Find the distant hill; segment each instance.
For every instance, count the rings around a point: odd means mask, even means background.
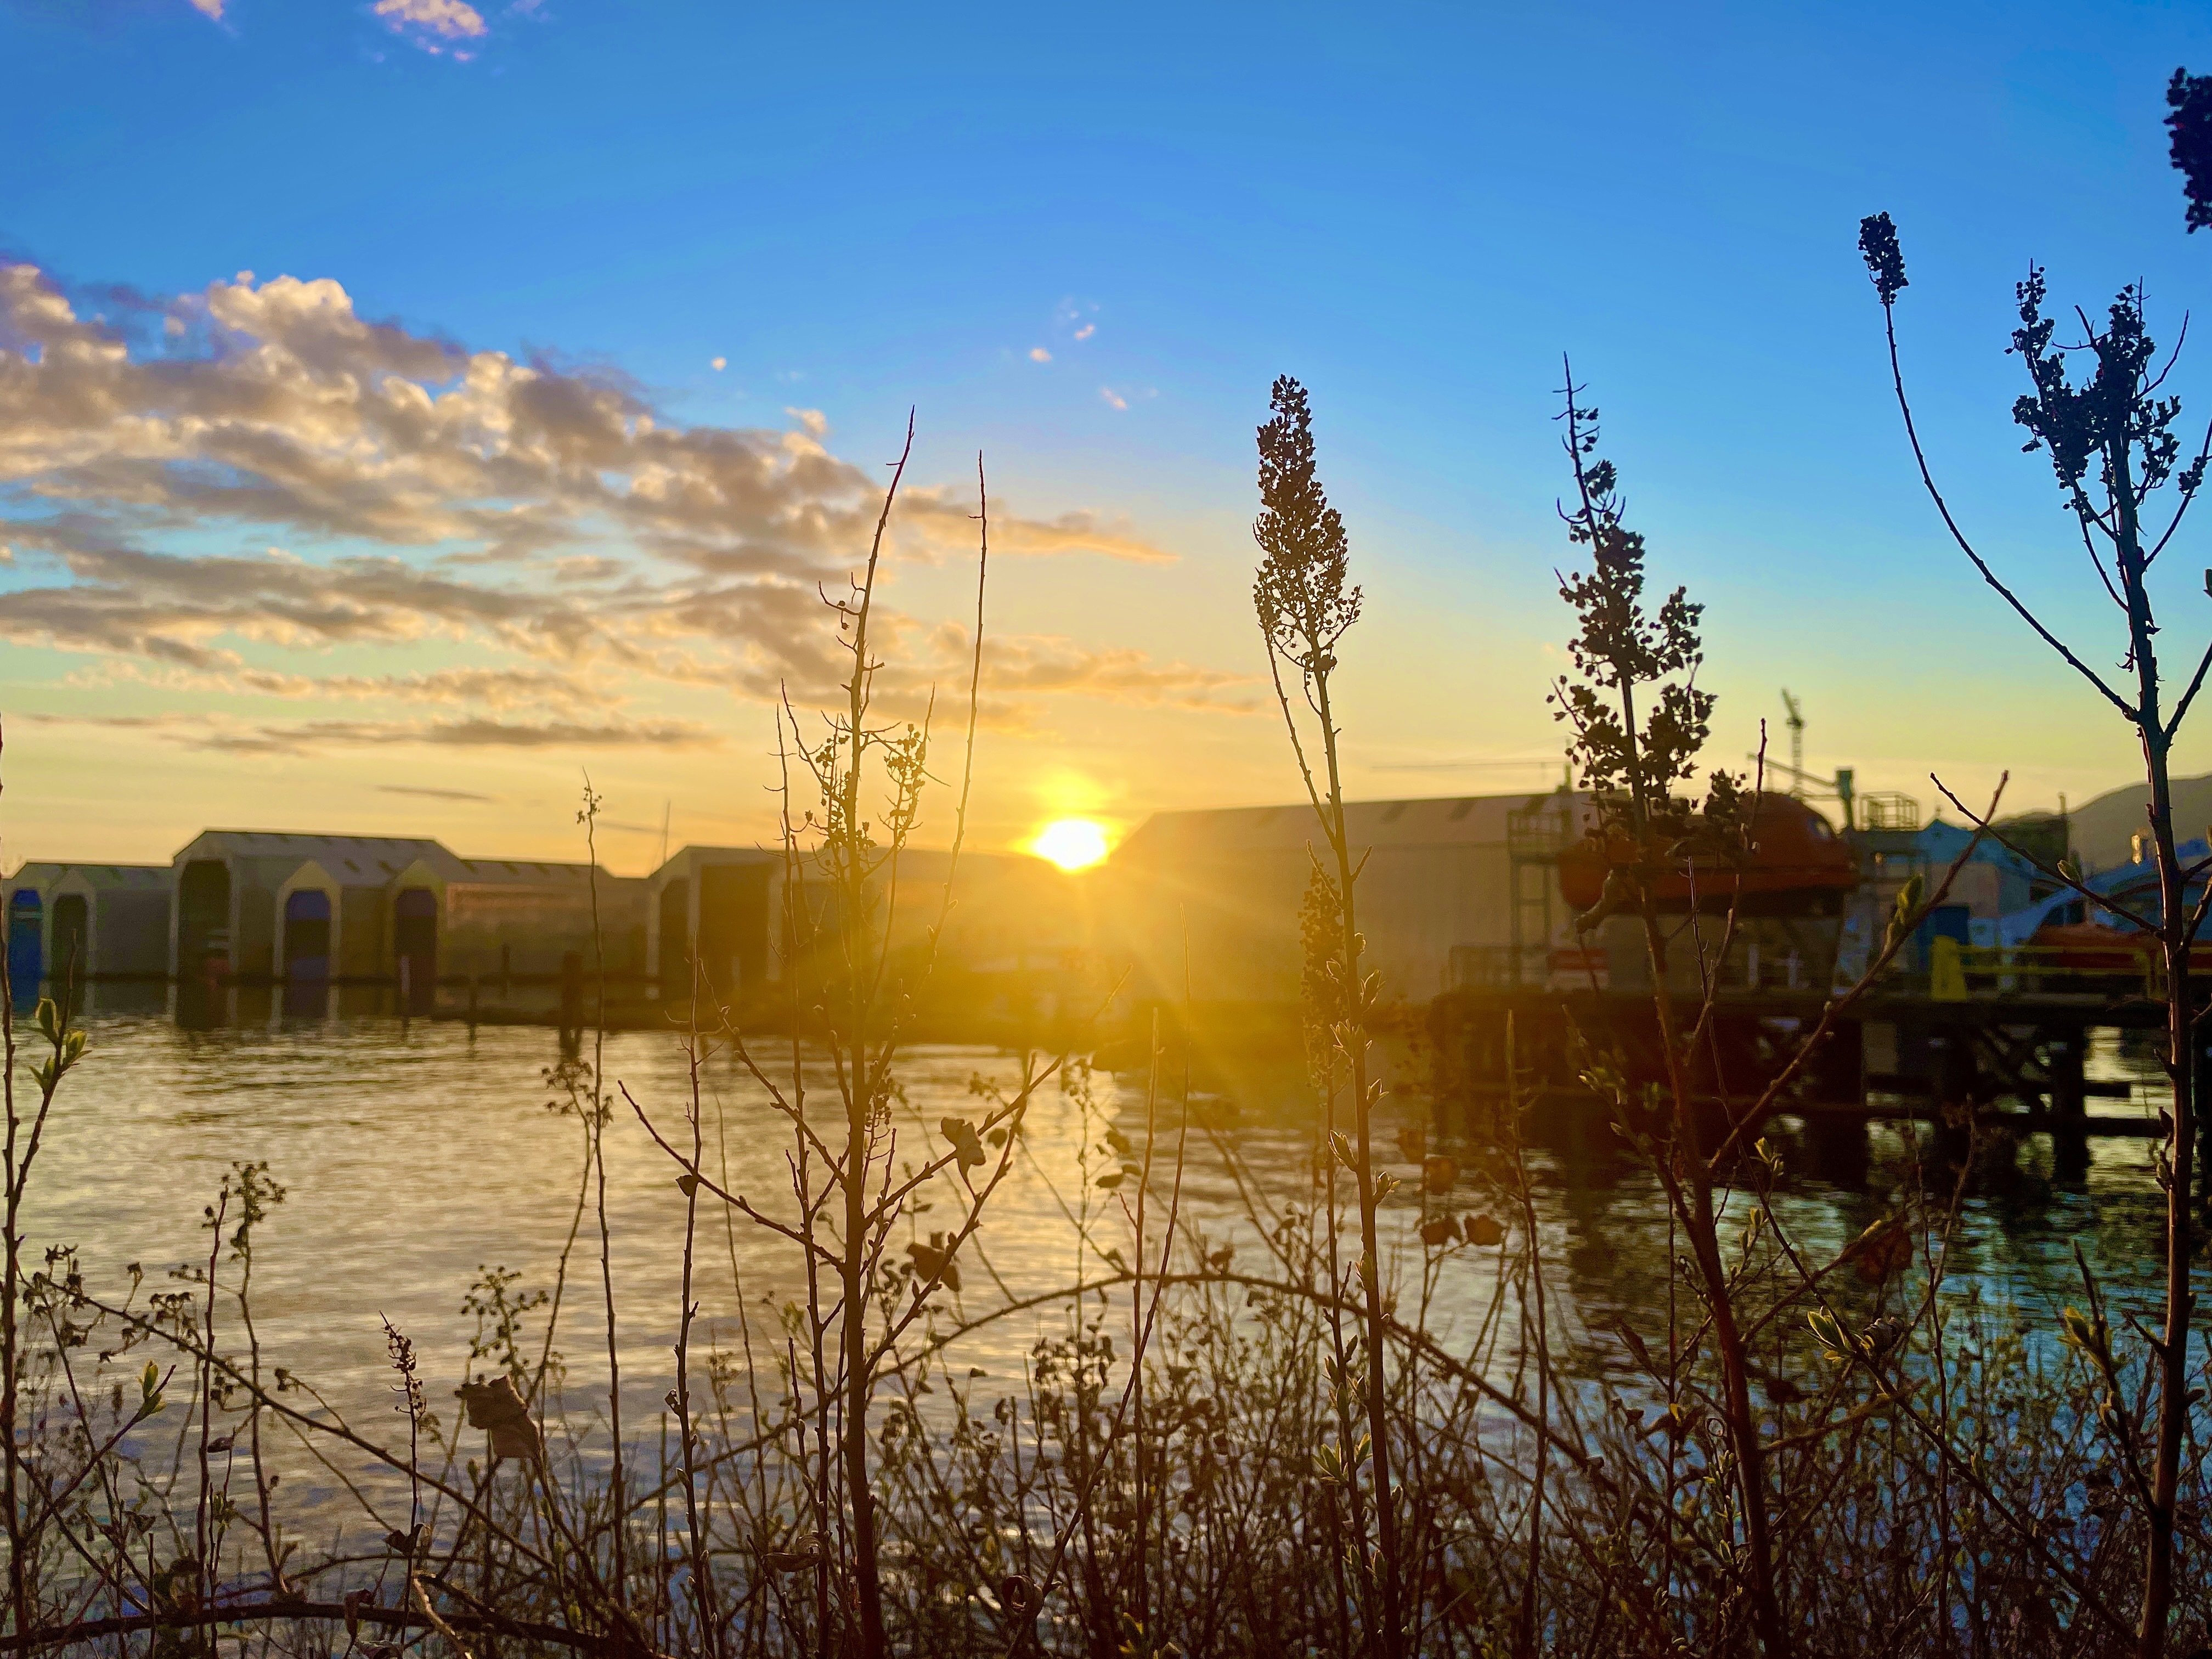
[[[2148,786],[2138,783],[2111,792],[2071,810],[2071,841],[2090,870],[2106,870],[2130,861],[2132,836],[2145,827]],[[2177,842],[2212,836],[2212,775],[2173,780],[2172,787]]]

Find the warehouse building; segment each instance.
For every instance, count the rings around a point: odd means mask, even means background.
[[[1547,982],[1556,953],[1571,945],[1554,860],[1577,835],[1587,810],[1582,798],[1563,793],[1347,803],[1347,836],[1360,866],[1356,895],[1367,969],[1380,973],[1384,1001],[1417,1004],[1464,984]],[[1114,852],[1100,896],[1099,943],[1126,972],[1135,1000],[1182,1001],[1220,1012],[1296,1003],[1303,962],[1299,915],[1317,860],[1334,871],[1314,811],[1304,805],[1157,813]]]

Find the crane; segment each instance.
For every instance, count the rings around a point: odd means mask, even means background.
[[[1839,804],[1845,830],[1856,828],[1855,773],[1851,769],[1838,768],[1832,777],[1809,774],[1803,769],[1805,722],[1801,701],[1785,688],[1781,690],[1790,735],[1790,761],[1786,765],[1759,753],[1746,757],[1759,763],[1768,774],[1786,774],[1791,781],[1788,793],[1796,799],[1835,799]]]
[[[1804,735],[1805,723],[1801,705],[1786,687],[1780,693],[1787,713],[1786,724],[1790,732],[1790,770],[1795,781],[1789,793],[1801,799],[1804,796]]]

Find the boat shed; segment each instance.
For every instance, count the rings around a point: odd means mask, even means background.
[[[644,883],[643,915],[646,935],[641,956],[665,996],[688,998],[695,969],[718,994],[728,999],[767,982],[778,953],[773,947],[775,908],[782,883],[782,855],[760,848],[687,846],[666,860]]]
[[[167,972],[171,872],[161,865],[27,863],[5,884],[10,981],[21,994],[42,981],[161,977]]]
[[[1358,921],[1384,1002],[1419,1003],[1468,982],[1543,982],[1568,916],[1559,892],[1556,854],[1579,832],[1582,798],[1560,793],[1347,803],[1347,828],[1353,860],[1359,861]],[[1137,1000],[1182,1000],[1204,1006],[1280,1006],[1298,1001],[1302,975],[1301,912],[1317,856],[1333,869],[1314,810],[1304,805],[1157,813],[1113,853],[1098,909],[1102,946],[1129,972]]]
[[[434,928],[435,972],[441,978],[495,981],[557,975],[571,955],[585,970],[628,977],[647,971],[647,881],[620,876],[581,862],[462,858],[439,848],[437,857],[426,857],[403,871],[393,884],[394,925],[405,935],[400,944],[415,950],[426,925]]]
[[[586,864],[464,859],[431,838],[355,836],[250,830],[210,830],[195,838],[172,862],[176,902],[170,928],[170,960],[179,980],[223,977],[293,981],[405,979],[426,988],[443,977],[555,975],[570,952],[592,961],[594,884]],[[599,872],[599,924],[610,972],[635,972],[642,951],[641,882]]]
[[[428,859],[452,857],[429,838],[361,836],[213,829],[194,838],[172,860],[176,899],[171,927],[173,972],[181,981],[222,976],[254,979],[380,977],[392,971],[387,895],[399,872]]]

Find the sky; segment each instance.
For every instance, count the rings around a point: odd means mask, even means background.
[[[203,826],[435,835],[467,855],[576,856],[583,778],[604,797],[602,854],[626,873],[687,842],[750,844],[772,831],[777,702],[825,707],[843,678],[830,593],[859,565],[911,410],[915,435],[881,581],[886,716],[933,715],[938,775],[955,780],[975,596],[976,457],[988,478],[992,547],[971,836],[1005,848],[1071,814],[1126,830],[1153,810],[1291,800],[1298,788],[1250,613],[1255,441],[1273,376],[1297,374],[1313,395],[1322,478],[1346,519],[1367,605],[1339,672],[1349,786],[1363,797],[1502,793],[1555,784],[1561,740],[1543,702],[1570,627],[1557,592],[1562,358],[1595,403],[1656,580],[1705,602],[1716,763],[1739,763],[1796,692],[1811,769],[1854,767],[1862,789],[1985,793],[2008,769],[2013,808],[2084,800],[2136,772],[2128,731],[2011,618],[1944,537],[1905,449],[1856,228],[1873,210],[1895,216],[1912,279],[1898,310],[1907,374],[1939,481],[1985,553],[2092,662],[2118,661],[2121,628],[2011,416],[2013,284],[2041,261],[2057,301],[2095,309],[2141,278],[2161,339],[2212,291],[2212,235],[2189,238],[2160,121],[2173,68],[2212,71],[2212,15],[2185,5],[775,7],[565,0],[0,0],[0,857],[164,860]],[[2163,640],[2179,658],[2212,634],[2212,520],[2168,556]],[[2212,412],[2212,362],[2192,349],[2174,374],[2187,422]],[[2212,770],[2212,716],[2179,747],[2182,770]],[[951,834],[950,788],[927,806],[924,840]]]

